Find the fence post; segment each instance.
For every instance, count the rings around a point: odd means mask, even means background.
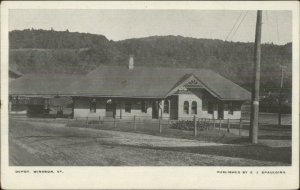
[[[215,119],[213,119],[213,127],[215,130]]]
[[[114,128],[116,128],[116,117],[114,117]]]
[[[196,116],[194,116],[194,135],[196,138],[197,134],[197,125]]]
[[[230,121],[228,117],[227,128],[227,132],[230,132]]]
[[[221,118],[219,121],[219,130],[221,130],[222,122]]]
[[[206,119],[205,119],[207,127],[206,130],[209,130],[210,125],[209,118],[208,118]]]
[[[162,128],[161,121],[161,117],[159,117],[159,122],[158,120],[159,124],[159,133],[162,133]]]
[[[134,130],[136,130],[136,116],[134,114]]]
[[[86,117],[86,127],[88,127],[88,117]]]
[[[239,136],[242,136],[242,130],[241,132],[242,128],[242,124],[243,126],[242,119],[243,118],[240,118],[239,131]]]

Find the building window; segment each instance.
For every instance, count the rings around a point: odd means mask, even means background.
[[[202,109],[203,111],[207,111],[208,109],[208,104],[207,106],[208,103],[206,99],[203,99],[202,104]]]
[[[170,108],[169,104],[169,100],[164,100],[164,113],[167,113],[168,115],[169,111],[169,106]]]
[[[125,112],[130,113],[131,113],[131,102],[125,102]]]
[[[197,114],[197,102],[195,101],[193,101],[191,107],[191,113],[193,114]]]
[[[185,114],[189,114],[189,103],[190,102],[186,101],[184,103],[183,109]]]
[[[92,113],[96,113],[96,99],[92,99],[90,103],[90,112]]]
[[[44,105],[44,109],[49,109],[50,108],[49,103],[50,105],[50,100],[49,99],[45,99]],[[25,104],[25,101],[24,102]]]
[[[209,114],[213,114],[214,108],[214,104],[212,102],[208,102],[208,112]]]
[[[143,101],[141,103],[141,110],[143,113],[147,113],[147,108],[146,103],[147,102]]]
[[[58,112],[62,112],[63,110],[63,106],[57,106],[57,110]]]
[[[228,114],[229,114],[233,115],[234,111],[234,105],[231,103],[229,103],[228,106]]]

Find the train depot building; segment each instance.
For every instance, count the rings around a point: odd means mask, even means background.
[[[246,90],[233,82],[210,70],[203,69],[156,67],[134,67],[133,58],[130,58],[128,66],[101,66],[87,74],[61,74],[55,73],[26,74],[14,80],[10,81],[9,87],[10,107],[10,112],[15,114],[22,113],[32,117],[67,117],[71,118],[82,117],[112,117],[121,119],[135,116],[147,119],[156,119],[160,117],[175,120],[194,117],[217,119],[241,119],[241,107],[244,102],[250,100],[250,93]]]

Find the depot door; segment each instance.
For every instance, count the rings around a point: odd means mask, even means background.
[[[218,119],[224,119],[224,105],[223,104],[219,104],[218,107]]]
[[[156,101],[152,103],[152,118],[154,119],[158,119],[159,113],[158,106],[159,106],[157,101]]]
[[[106,117],[115,117],[116,113],[116,104],[113,102],[108,102],[110,103],[106,103]]]

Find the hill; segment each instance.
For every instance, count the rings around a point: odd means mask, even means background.
[[[251,89],[252,74],[253,66],[253,43],[227,42],[220,40],[190,38],[179,36],[155,36],[143,38],[130,39],[119,41],[111,41],[102,35],[64,31],[26,29],[28,30],[12,30],[9,35],[10,49],[10,64],[23,73],[42,72],[61,72],[70,73],[87,72],[103,64],[107,65],[109,64],[116,65],[127,64],[129,54],[135,54],[135,65],[152,66],[181,67],[206,68],[213,70],[249,90]],[[281,74],[280,65],[286,66],[284,84],[286,98],[290,97],[292,82],[292,43],[280,46],[272,44],[263,44],[262,49],[261,72],[261,87],[263,93],[277,93],[280,86],[280,76]]]

